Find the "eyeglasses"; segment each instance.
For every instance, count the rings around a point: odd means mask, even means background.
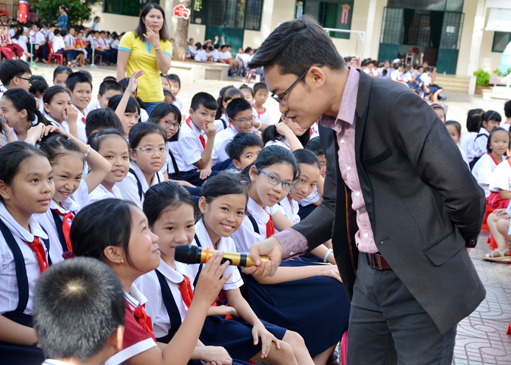
[[[277,177],[273,175],[269,174],[263,170],[258,168],[258,170],[268,176],[268,181],[271,185],[278,186],[276,185],[282,184],[282,188],[287,191],[291,191],[294,187],[295,185],[292,183],[287,181],[283,181],[281,180]]]
[[[306,70],[287,90],[283,93],[279,95],[274,93],[271,94],[271,97],[279,103],[283,105],[287,105],[287,103],[284,99],[296,85],[299,82],[304,78],[313,66],[312,66]],[[324,67],[324,63],[316,66],[317,67]]]
[[[29,82],[30,84],[30,78],[20,77],[22,76],[17,76],[17,78],[25,80]]]
[[[178,129],[180,128],[180,124],[178,123],[173,123],[169,121],[162,119],[159,120],[163,122],[164,122],[166,127],[168,127],[174,129]]]
[[[254,117],[252,115],[252,117],[245,119],[233,119],[233,120],[242,124],[250,123],[254,121]]]
[[[147,147],[149,148],[135,148],[132,150],[138,151],[136,150],[144,151],[146,155],[152,156],[153,155],[157,152],[161,155],[166,153],[166,148],[164,147],[156,148],[158,149]]]

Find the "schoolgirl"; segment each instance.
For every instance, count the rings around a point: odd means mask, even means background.
[[[160,127],[152,123],[139,123],[132,128],[129,133],[130,157],[131,161],[128,175],[122,181],[117,184],[124,199],[131,201],[141,208],[143,203],[145,194],[150,187],[164,181],[164,177],[161,171],[165,164],[166,149],[165,144],[167,136],[164,130]]]
[[[245,275],[244,279],[250,299],[250,304],[254,311],[261,319],[299,333],[304,339],[307,347],[316,364],[325,364],[332,355],[335,346],[347,328],[349,315],[349,303],[341,283],[336,265],[314,263],[313,261],[295,258],[282,264],[272,278],[262,278]],[[276,229],[280,231],[291,226],[291,222],[275,207],[294,187],[294,182],[299,174],[296,160],[288,150],[280,146],[270,146],[262,150],[253,164],[245,169],[243,173],[249,182],[247,212],[239,229],[232,234],[238,252],[248,252],[251,245],[272,236]],[[327,261],[331,251],[327,249],[323,259]],[[326,318],[323,313],[330,313]]]
[[[51,245],[50,254],[53,264],[62,261],[64,252],[71,251],[71,244],[69,236],[70,227],[77,212],[88,203],[88,196],[105,178],[111,169],[111,164],[101,156],[88,145],[58,127],[50,126],[45,128],[43,135],[55,134],[43,139],[40,147],[48,156],[52,165],[55,191],[50,204],[50,209],[44,213],[36,215],[38,222],[47,229]],[[82,179],[84,160],[86,161],[91,172]]]
[[[291,151],[306,147],[310,139],[310,128],[304,129],[297,123],[289,119],[288,120],[283,113],[280,120],[276,125],[269,125],[262,133],[262,137],[265,147],[275,145],[281,146]]]
[[[472,171],[473,176],[475,177],[479,185],[484,189],[487,199],[491,193],[489,188],[492,181],[492,176],[495,169],[506,157],[506,152],[509,147],[510,137],[508,132],[502,128],[498,127],[492,130],[487,140],[487,153],[480,158],[475,164]]]
[[[124,129],[125,137],[128,138],[130,131],[138,122],[141,110],[139,105],[136,99],[130,96],[126,105],[124,112],[117,115],[119,116]],[[123,97],[122,95],[115,95],[111,97],[108,103],[108,108],[115,111],[119,105]]]
[[[54,191],[52,168],[46,154],[28,143],[15,141],[0,149],[0,220],[0,263],[2,270],[0,277],[0,357],[5,364],[17,364],[40,365],[44,359],[44,353],[37,347],[37,339],[32,328],[33,298],[34,287],[41,274],[51,263],[51,259],[48,255],[49,247],[48,235],[35,218],[34,214],[43,213],[48,210]]]
[[[66,81],[69,75],[73,73],[72,69],[70,67],[64,66],[59,66],[54,70],[53,77],[53,84],[58,86],[62,86],[65,87],[66,85]]]
[[[140,289],[155,299],[150,312],[156,314],[155,328],[163,336],[169,337],[176,329],[174,322],[179,324],[178,311],[185,317],[187,308],[187,293],[181,295],[178,286],[184,275],[196,284],[203,265],[186,265],[174,262],[174,247],[180,244],[192,244],[218,250],[232,252],[236,250],[229,236],[241,224],[247,200],[246,191],[239,178],[233,174],[223,174],[212,178],[205,183],[199,205],[204,217],[194,226],[194,203],[189,195],[174,184],[169,183],[161,184],[150,189],[144,204],[151,226],[160,239],[160,249],[162,253],[162,260],[158,271],[142,278],[143,284]],[[267,361],[273,364],[313,364],[300,335],[260,321],[240,293],[239,288],[243,283],[238,268],[230,267],[225,271],[233,274],[223,287],[228,306],[211,307],[200,337],[201,342],[207,346],[219,346],[225,349],[231,357],[243,361]],[[165,291],[171,289],[174,298],[166,298]],[[237,319],[228,320],[223,317],[227,315],[231,316]]]
[[[445,124],[446,128],[453,139],[453,140],[459,148],[460,147],[459,143],[461,138],[461,125],[459,122],[455,121],[446,121]],[[460,148],[460,152],[465,163],[469,166],[468,158],[467,157],[463,149]]]
[[[6,128],[1,143],[2,146],[10,142],[17,141],[25,141],[28,136],[30,128],[37,124],[49,125],[48,122],[37,108],[35,97],[25,90],[17,88],[19,89],[11,89],[6,91],[0,101],[0,109],[2,114],[6,121],[6,125],[10,128]]]
[[[105,365],[123,364],[136,365],[187,365],[198,338],[208,310],[221,288],[230,277],[229,273],[220,278],[228,264],[220,265],[222,254],[215,254],[205,267],[198,283],[194,298],[189,308],[189,314],[170,343],[161,349],[157,346],[152,327],[151,319],[144,310],[147,300],[133,283],[137,278],[158,268],[160,264],[160,253],[158,245],[158,237],[151,232],[144,214],[133,202],[116,199],[105,199],[87,206],[76,216],[71,231],[71,238],[74,254],[79,257],[90,257],[100,260],[109,266],[119,278],[125,292],[126,304],[123,349],[108,360]]]
[[[482,124],[478,134],[475,138],[473,143],[470,148],[470,154],[475,157],[471,163],[471,167],[473,168],[478,159],[479,159],[486,153],[489,136],[492,130],[497,127],[500,127],[500,123],[502,119],[500,114],[497,111],[489,110],[482,115]]]
[[[463,136],[460,141],[460,149],[464,152],[470,165],[474,158],[473,154],[471,147],[481,127],[481,120],[485,110],[479,109],[473,109],[468,111],[466,125],[468,133]]]
[[[214,124],[217,130],[217,133],[228,128],[229,124],[229,120],[227,115],[225,111],[227,106],[230,102],[232,100],[236,98],[244,98],[243,94],[240,90],[236,88],[231,85],[224,88],[220,90],[220,96],[217,100],[218,106],[217,112],[215,118]]]
[[[106,160],[111,163],[111,170],[105,178],[89,195],[89,204],[99,200],[111,198],[123,199],[121,192],[115,184],[124,180],[127,175],[130,168],[129,151],[129,146],[123,135],[118,131],[114,129],[104,129],[92,135],[89,139],[90,146],[102,156]]]

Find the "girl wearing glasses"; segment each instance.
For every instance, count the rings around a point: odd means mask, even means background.
[[[131,161],[128,174],[124,180],[118,183],[118,186],[124,199],[133,202],[142,209],[144,199],[146,191],[152,186],[164,181],[164,177],[161,171],[165,164],[166,156],[166,148],[165,143],[167,139],[167,135],[163,129],[154,123],[138,123],[129,131],[129,153]]]
[[[304,339],[307,347],[316,364],[326,364],[332,355],[335,346],[347,328],[350,306],[342,285],[337,266],[297,258],[282,263],[273,277],[254,277],[244,274],[244,280],[249,294],[251,307],[260,319],[299,333]],[[294,183],[300,174],[296,160],[290,151],[280,146],[271,146],[263,149],[253,164],[246,168],[243,172],[248,181],[247,191],[249,196],[245,217],[239,229],[231,235],[235,243],[238,252],[248,252],[251,245],[268,237],[293,225],[275,206],[285,198],[294,187]]]

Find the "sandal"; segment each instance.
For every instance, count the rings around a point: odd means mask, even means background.
[[[483,260],[498,262],[499,261],[504,261],[511,262],[511,252],[510,250],[502,251],[501,251],[497,249],[491,251],[482,257]]]

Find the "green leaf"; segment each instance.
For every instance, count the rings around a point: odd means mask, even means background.
[[[54,23],[60,15],[59,6],[65,3],[68,8],[68,27],[72,24],[78,24],[80,25],[91,19],[91,6],[104,2],[101,0],[68,0],[63,3],[62,0],[46,0],[42,1],[39,1],[34,4],[43,22]]]

